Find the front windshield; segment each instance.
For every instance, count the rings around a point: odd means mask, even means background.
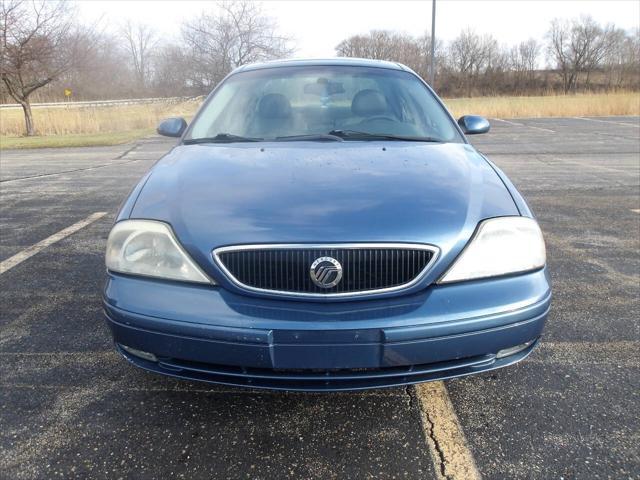
[[[346,140],[365,140],[385,137],[428,141],[461,142],[461,138],[449,117],[433,95],[415,75],[405,71],[380,68],[348,66],[298,66],[257,69],[231,75],[207,102],[194,122],[185,138],[185,144],[201,141],[257,141],[340,138]]]

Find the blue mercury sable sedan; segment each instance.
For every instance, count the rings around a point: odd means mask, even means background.
[[[526,357],[539,341],[550,306],[551,290],[542,233],[527,204],[503,172],[470,145],[464,135],[488,132],[490,123],[478,116],[465,116],[455,122],[430,87],[407,67],[396,63],[349,59],[273,62],[241,67],[229,75],[209,96],[189,126],[180,117],[166,120],[157,128],[160,134],[180,138],[176,146],[155,164],[123,203],[108,239],[106,258],[108,278],[104,292],[104,310],[118,350],[131,363],[151,371],[187,379],[258,388],[319,391],[388,387],[478,373],[512,364]]]

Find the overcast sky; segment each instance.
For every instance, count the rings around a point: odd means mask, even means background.
[[[353,34],[366,32],[372,29],[391,29],[419,36],[431,27],[431,1],[315,1],[262,1],[263,11],[276,20],[283,34],[294,38],[297,49],[295,57],[335,57],[334,47],[343,39]],[[638,28],[640,21],[640,0],[568,0],[437,0],[436,33],[440,39],[451,40],[465,27],[471,27],[479,33],[492,33],[501,43],[513,44],[531,37],[542,39],[553,17],[573,17],[588,13],[601,23],[611,23],[626,29]],[[182,20],[196,16],[202,11],[216,9],[216,1],[83,0],[78,2],[81,16],[90,22],[100,18],[111,28],[126,19],[148,23],[170,37],[178,37]]]

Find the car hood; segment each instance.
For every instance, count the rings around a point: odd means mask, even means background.
[[[494,170],[470,145],[408,142],[344,142],[337,143],[302,142],[177,146],[154,166],[129,217],[161,220],[170,224],[187,250],[206,268],[214,248],[227,245],[273,243],[405,242],[429,243],[441,248],[441,260],[451,260],[467,242],[480,220],[494,216],[518,215],[518,211],[508,191]]]

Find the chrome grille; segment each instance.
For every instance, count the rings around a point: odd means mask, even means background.
[[[214,252],[214,258],[233,282],[246,289],[290,294],[294,295],[333,296],[373,293],[401,289],[413,284],[422,277],[435,259],[438,249],[432,246],[409,244],[308,245],[256,245],[218,248]],[[322,288],[313,283],[310,274],[310,268],[313,262],[320,257],[332,257],[342,265],[342,279],[336,286],[329,288]]]

